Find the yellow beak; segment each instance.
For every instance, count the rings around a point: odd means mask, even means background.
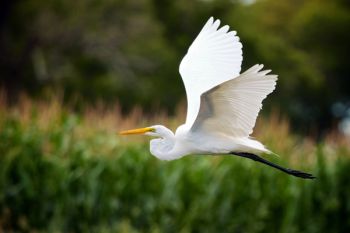
[[[139,134],[145,134],[143,133],[154,131],[154,128],[150,127],[145,127],[147,128],[141,128],[129,130],[119,132],[120,135],[124,135]]]

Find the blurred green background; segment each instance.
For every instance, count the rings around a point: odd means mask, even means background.
[[[53,90],[60,90],[64,92],[65,101],[82,100],[79,104],[101,100],[106,103],[120,102],[125,111],[129,111],[131,106],[140,105],[149,109],[165,108],[170,114],[174,113],[174,105],[185,99],[184,88],[178,72],[178,66],[187,49],[206,21],[211,16],[221,19],[223,23],[230,25],[233,30],[237,30],[243,44],[243,70],[260,62],[280,76],[277,89],[265,104],[267,109],[273,106],[289,116],[295,127],[302,129],[313,127],[321,131],[335,125],[340,120],[350,117],[350,81],[348,68],[350,61],[348,57],[350,49],[350,4],[348,0],[285,0],[281,1],[265,0],[260,1],[218,0],[128,0],[78,0],[74,1],[62,0],[37,0],[15,1],[1,2],[0,35],[0,70],[1,84],[8,93],[10,100],[15,101],[19,92],[23,91],[38,98],[42,98]]]
[[[350,232],[350,81],[349,77],[350,27],[350,2],[346,0],[282,0],[77,0],[5,0],[0,2],[0,232]],[[214,16],[237,31],[243,45],[243,71],[259,62],[279,76],[277,88],[264,103],[263,117],[259,119],[253,135],[282,157],[268,159],[287,166],[311,172],[318,177],[312,181],[300,180],[244,159],[224,157],[191,157],[171,162],[158,161],[149,154],[147,140],[140,138],[123,139],[116,135],[117,130],[159,123],[165,124],[173,129],[184,121],[185,109],[185,91],[178,70],[179,63],[193,40],[210,16]]]

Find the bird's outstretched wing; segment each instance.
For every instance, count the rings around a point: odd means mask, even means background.
[[[200,98],[201,94],[219,84],[230,79],[234,78],[239,75],[242,61],[242,44],[240,43],[235,31],[229,31],[229,26],[224,26],[219,29],[220,20],[214,21],[213,17],[211,17],[204,26],[199,34],[189,48],[187,53],[181,62],[179,69],[181,75],[186,89],[188,107],[187,112],[186,125],[192,126],[193,123],[197,117],[200,106]]]
[[[261,71],[264,65],[256,65],[251,68],[236,78],[225,82],[202,94],[200,108],[198,115],[191,129],[192,132],[211,133],[217,133],[224,134],[228,136],[239,137],[247,137],[252,133],[255,122],[262,105],[263,99],[276,88],[277,75],[269,75],[270,70]]]

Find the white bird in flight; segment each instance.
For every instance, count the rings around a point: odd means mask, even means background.
[[[150,141],[150,152],[160,160],[174,160],[187,155],[200,154],[223,155],[228,154],[248,158],[265,164],[292,175],[303,178],[315,178],[310,174],[282,167],[266,160],[258,156],[265,153],[269,154],[273,153],[262,144],[248,136],[252,133],[256,119],[261,108],[263,99],[275,89],[277,75],[267,74],[272,70],[262,70],[263,65],[255,65],[240,75],[242,59],[242,45],[235,31],[229,31],[229,26],[226,25],[220,28],[220,20],[214,20],[212,16],[204,26],[188,50],[180,65],[179,70],[185,86],[187,97],[187,115],[185,124],[178,127],[175,133],[160,124],[144,128],[129,130],[119,132],[123,135],[140,134],[156,137]]]

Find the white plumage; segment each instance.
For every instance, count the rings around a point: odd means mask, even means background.
[[[188,50],[180,65],[179,70],[185,86],[187,97],[187,113],[186,122],[177,129],[175,134],[164,126],[158,125],[132,130],[122,131],[121,134],[142,134],[157,137],[150,142],[150,150],[153,155],[162,160],[170,160],[177,159],[189,154],[229,154],[249,158],[263,163],[295,176],[306,178],[314,178],[309,174],[284,168],[263,159],[255,154],[270,153],[261,143],[248,137],[252,132],[259,112],[262,107],[262,102],[276,87],[277,75],[268,74],[271,70],[262,70],[263,65],[255,65],[240,75],[242,59],[242,45],[239,41],[235,31],[229,31],[229,26],[220,27],[220,20],[214,21],[212,16],[204,26]]]
[[[241,70],[242,56],[242,44],[240,43],[235,31],[228,32],[229,28],[227,25],[219,29],[220,21],[219,19],[214,22],[213,16],[207,22],[188,50],[180,65],[179,70],[183,80],[187,94],[188,110],[186,120],[186,125],[192,125],[196,118],[199,110],[201,94],[222,83],[238,76]]]
[[[275,89],[277,77],[276,75],[265,75],[270,71],[259,71],[262,69],[263,65],[255,65],[244,73],[233,79],[227,81],[207,91],[201,95],[201,105],[199,112],[192,128],[193,131],[202,131],[209,132],[218,131],[226,135],[234,137],[247,137],[252,133],[255,122],[259,112],[262,107],[262,100]]]

